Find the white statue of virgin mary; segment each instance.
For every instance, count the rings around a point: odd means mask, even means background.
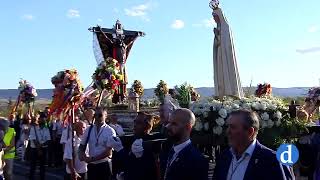
[[[215,37],[214,41],[213,54],[214,76],[215,95],[221,98],[224,96],[234,96],[239,98],[243,98],[243,91],[241,86],[240,79],[236,57],[231,30],[227,21],[221,9],[217,6],[213,8],[213,12],[212,14],[216,22],[217,26],[214,30]]]

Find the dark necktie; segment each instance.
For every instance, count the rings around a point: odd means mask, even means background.
[[[171,148],[171,149],[168,154],[167,164],[164,178],[166,180],[167,178],[167,174],[169,170],[170,165],[174,154],[175,154],[174,148]]]

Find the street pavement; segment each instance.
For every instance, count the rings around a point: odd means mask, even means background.
[[[14,164],[13,173],[13,179],[16,180],[28,180],[29,175],[29,171],[30,167],[28,163],[24,162],[22,162],[19,160],[15,160]],[[46,180],[63,180],[64,178],[65,169],[64,167],[56,168],[52,168],[46,167]],[[35,180],[40,179],[39,174],[39,167],[38,165],[36,172]]]

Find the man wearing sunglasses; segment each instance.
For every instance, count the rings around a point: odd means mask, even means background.
[[[111,179],[111,173],[108,161],[112,154],[112,149],[108,140],[111,137],[115,137],[116,133],[110,126],[106,124],[107,112],[103,107],[97,107],[95,114],[95,120],[93,125],[90,125],[93,127],[87,128],[84,134],[81,141],[81,148],[79,148],[79,156],[81,160],[88,163],[88,180],[107,180]],[[88,144],[89,150],[89,156],[85,156],[84,149]]]

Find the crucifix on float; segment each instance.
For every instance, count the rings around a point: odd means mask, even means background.
[[[124,30],[122,25],[118,19],[113,28],[109,29],[110,28],[102,28],[99,26],[89,28],[89,31],[93,32],[94,36],[93,41],[94,53],[98,64],[105,59],[109,57],[115,59],[119,62],[120,66],[120,71],[124,78],[123,82],[119,86],[119,91],[114,94],[112,99],[113,103],[118,103],[123,101],[126,96],[126,86],[128,83],[127,81],[126,68],[125,64],[133,44],[138,37],[146,35],[145,33],[140,31],[134,31]]]

